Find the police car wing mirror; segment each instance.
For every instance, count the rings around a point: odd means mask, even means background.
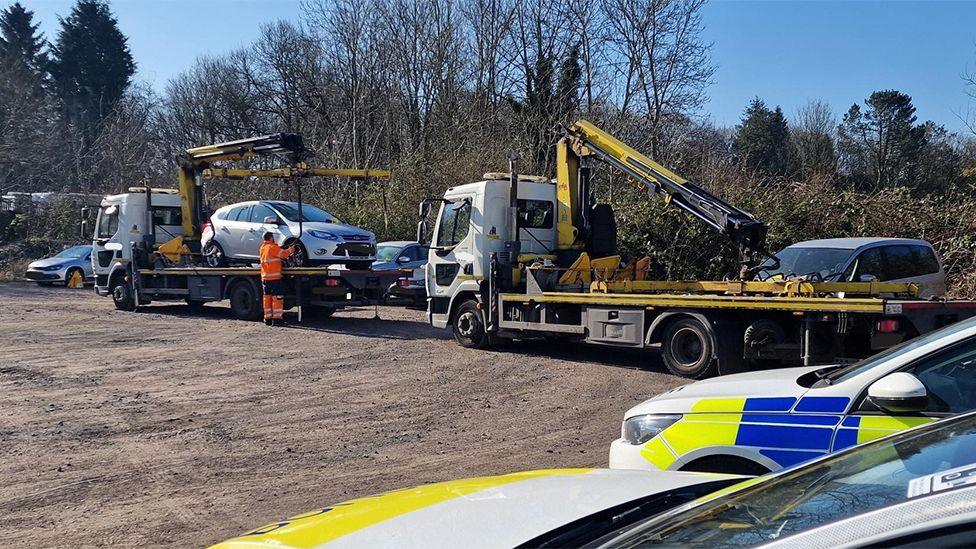
[[[399,263],[406,263],[410,262],[410,257],[409,257],[405,255],[402,255],[397,258],[396,262]]]
[[[928,400],[926,388],[918,378],[908,372],[898,372],[888,375],[872,383],[868,389],[868,399],[882,410],[893,413],[917,412],[925,409]]]
[[[268,216],[263,219],[263,223],[265,224],[269,224],[276,225],[280,224],[280,219],[276,216]]]

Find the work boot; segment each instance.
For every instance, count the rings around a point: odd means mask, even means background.
[[[265,320],[264,318],[264,323],[268,326],[273,326],[273,319],[267,318]]]

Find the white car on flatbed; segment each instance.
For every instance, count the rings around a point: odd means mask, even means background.
[[[769,370],[724,376],[682,386],[639,404],[625,414],[620,438],[611,443],[610,468],[706,471],[751,474],[773,471],[939,418],[976,409],[976,316],[904,343],[853,365]]]

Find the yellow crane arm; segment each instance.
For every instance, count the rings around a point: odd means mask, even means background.
[[[563,135],[557,145],[557,218],[558,249],[579,249],[583,247],[581,240],[586,238],[589,185],[589,170],[586,159],[593,158],[604,162],[628,175],[651,195],[661,195],[665,202],[676,206],[728,236],[738,247],[743,265],[751,267],[758,263],[756,255],[764,249],[767,230],[765,225],[747,212],[730,204],[644,155],[588,121],[580,120],[568,128],[563,128]]]

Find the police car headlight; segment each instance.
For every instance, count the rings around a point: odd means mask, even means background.
[[[623,440],[633,445],[638,445],[646,443],[683,417],[680,415],[639,415],[627,419],[623,422],[621,435]]]

